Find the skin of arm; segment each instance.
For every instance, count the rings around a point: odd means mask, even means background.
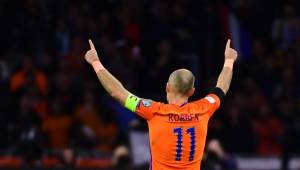
[[[233,65],[237,58],[238,54],[236,50],[230,47],[230,43],[231,41],[230,38],[227,42],[224,55],[225,55],[225,59],[224,66],[221,73],[220,74],[218,78],[217,84],[216,87],[220,88],[225,94],[228,92],[232,78],[233,70]]]
[[[124,88],[124,87],[119,80],[116,79],[110,72],[105,69],[104,69],[97,72],[97,76],[99,80],[104,88],[109,94],[111,96],[116,100],[122,105],[125,105],[125,102],[127,98],[130,94],[127,89]]]
[[[103,67],[100,61],[96,50],[91,40],[89,40],[90,48],[91,49],[87,51],[85,55],[85,58],[88,63],[93,66],[94,69],[100,82],[104,88],[109,94],[111,96],[116,100],[122,105],[124,105],[128,96],[131,94],[128,90],[124,88],[124,87],[119,80],[118,80],[107,70]]]

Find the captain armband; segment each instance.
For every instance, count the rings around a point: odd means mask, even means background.
[[[130,96],[129,94],[125,102],[125,108],[127,108],[129,110],[133,112],[135,112],[138,105],[141,99],[138,97],[134,95],[130,94]]]

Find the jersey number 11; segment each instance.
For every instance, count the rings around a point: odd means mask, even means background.
[[[176,156],[175,160],[178,161],[180,161],[182,156],[183,138],[183,128],[176,128],[172,131],[176,134],[177,138],[176,151]],[[186,135],[187,133],[190,137],[190,148],[189,161],[193,161],[194,160],[195,150],[195,128],[193,127],[191,128],[186,129]]]

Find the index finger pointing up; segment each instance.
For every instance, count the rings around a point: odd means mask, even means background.
[[[226,46],[226,49],[229,49],[230,47],[231,39],[228,39]]]
[[[91,39],[89,39],[90,48],[93,49],[95,49],[94,45]]]

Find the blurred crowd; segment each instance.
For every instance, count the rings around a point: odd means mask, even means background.
[[[192,70],[196,77],[196,99],[205,95],[209,89],[215,86],[216,79],[222,68],[224,47],[227,37],[222,17],[224,9],[235,15],[240,24],[246,28],[250,35],[250,55],[240,57],[235,69],[232,86],[220,109],[211,120],[209,127],[209,138],[217,138],[229,154],[239,154],[243,155],[256,154],[263,156],[282,156],[287,159],[291,154],[300,154],[300,66],[300,31],[299,2],[295,0],[284,1],[276,0],[235,0],[229,1],[187,0],[59,0],[1,0],[0,5],[0,18],[1,22],[0,33],[1,40],[0,53],[0,87],[1,95],[0,110],[0,150],[13,150],[30,158],[40,156],[42,150],[73,148],[91,149],[111,153],[120,144],[128,144],[127,136],[134,120],[139,119],[140,129],[146,130],[145,122],[121,107],[107,95],[98,82],[96,75],[84,60],[84,55],[88,47],[88,37],[94,41],[102,62],[129,90],[142,97],[165,102],[165,86],[168,76],[173,70],[183,67]]]

